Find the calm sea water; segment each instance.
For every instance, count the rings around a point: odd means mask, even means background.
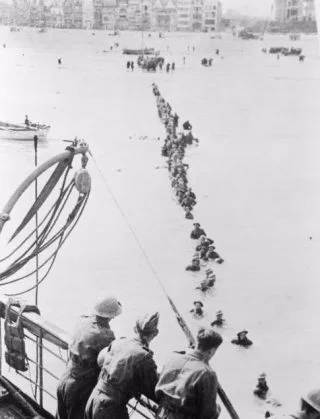
[[[222,40],[210,39],[207,34],[171,34],[162,39],[144,36],[144,44],[161,50],[163,57],[177,64],[175,73],[148,74],[140,71],[127,72],[121,47],[141,47],[141,33],[125,33],[116,39],[103,32],[52,30],[42,34],[27,28],[18,33],[10,33],[8,28],[0,28],[0,44],[7,43],[0,51],[0,93],[1,121],[23,122],[25,113],[33,120],[52,125],[48,141],[40,145],[39,160],[43,161],[64,149],[63,139],[84,138],[90,145],[99,169],[91,159],[89,165],[93,186],[89,204],[79,224],[61,252],[50,276],[40,288],[40,304],[43,315],[70,332],[78,316],[88,311],[97,297],[110,292],[116,294],[124,307],[123,314],[113,322],[113,328],[118,336],[131,334],[135,316],[147,310],[160,310],[160,334],[152,345],[158,365],[162,364],[171,351],[185,349],[185,339],[161,290],[115,203],[100,173],[104,176],[164,285],[194,331],[199,324],[188,315],[194,300],[200,296],[194,289],[201,277],[184,271],[192,256],[194,244],[189,238],[192,226],[174,200],[161,151],[164,129],[159,120],[151,87],[154,81],[183,121],[189,118],[201,145],[187,152],[186,160],[190,165],[189,180],[199,200],[194,215],[214,240],[226,264],[215,266],[217,281],[215,295],[205,297],[206,323],[213,321],[218,308],[224,312],[228,325],[223,331],[224,341],[212,363],[225,389],[243,418],[256,418],[272,407],[257,402],[252,393],[259,373],[265,372],[274,397],[283,402],[286,411],[295,408],[300,392],[319,384],[319,306],[320,242],[319,155],[320,65],[317,37],[305,37],[293,46],[303,46],[307,61],[301,63],[294,57],[281,58],[261,53],[261,48],[272,46],[292,46],[287,37],[266,37],[263,42],[234,40],[226,34]],[[3,205],[16,187],[34,167],[33,146],[29,143],[2,141],[0,145],[0,173],[1,201]],[[255,345],[248,350],[241,350],[229,342],[241,328],[246,328]],[[33,198],[29,194],[4,230],[1,246],[18,221],[18,215],[26,211]],[[213,56],[213,68],[205,68],[200,65],[201,58]],[[120,43],[120,49],[109,50],[115,41]],[[216,48],[221,50],[220,58],[213,55]],[[62,67],[57,64],[57,57],[62,57]]]

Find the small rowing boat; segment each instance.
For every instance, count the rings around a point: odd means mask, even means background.
[[[22,140],[24,141],[33,140],[35,135],[37,136],[40,141],[46,139],[50,126],[48,125],[32,124],[32,123],[28,125],[24,124],[13,124],[0,121],[0,139]]]
[[[136,49],[125,49],[127,48],[123,49],[123,54],[128,55],[151,55],[155,54],[155,50],[154,48]]]

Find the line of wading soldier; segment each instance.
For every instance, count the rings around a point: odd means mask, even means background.
[[[139,399],[143,395],[158,403],[156,419],[217,419],[221,410],[216,400],[218,383],[216,374],[208,364],[223,341],[222,336],[212,328],[200,328],[197,334],[197,345],[195,349],[184,352],[174,352],[167,361],[159,374],[149,345],[158,334],[159,313],[140,315],[135,323],[133,337],[116,339],[110,327],[110,321],[122,313],[121,303],[114,296],[108,296],[98,301],[93,308],[91,315],[81,317],[74,333],[69,347],[70,353],[67,369],[60,381],[57,391],[58,405],[56,419],[130,419],[126,404],[133,398]],[[320,419],[320,388],[311,391],[302,396],[300,411],[286,417],[297,419]],[[266,397],[268,390],[264,373],[259,378],[255,394],[262,398]],[[264,417],[273,416],[268,410]]]
[[[167,136],[162,151],[162,155],[168,158],[168,168],[172,186],[175,192],[178,202],[185,211],[185,218],[190,219],[194,219],[192,211],[197,202],[195,194],[188,185],[187,171],[190,166],[183,161],[185,155],[185,151],[188,145],[198,144],[199,140],[194,137],[192,133],[192,126],[188,120],[182,124],[183,132],[177,133],[179,118],[177,114],[172,112],[171,106],[161,95],[157,85],[153,82],[152,86],[157,102],[158,115],[165,126]],[[208,237],[205,231],[197,221],[190,235],[191,239],[198,241],[191,263],[186,267],[186,271],[197,272],[201,271],[201,263],[206,264],[210,262],[215,262],[221,265],[224,261],[217,252],[212,239]],[[196,289],[200,289],[203,292],[211,291],[216,281],[216,276],[211,269],[207,269],[205,278]],[[252,345],[252,341],[247,338],[248,331],[244,330],[238,333],[237,338],[230,341],[234,344],[247,348]],[[194,301],[194,307],[190,311],[195,319],[200,319],[204,317],[203,303],[200,301]],[[218,311],[216,315],[216,320],[210,324],[221,328],[225,323],[222,312]]]
[[[188,181],[187,172],[189,165],[183,162],[186,146],[200,142],[192,135],[192,126],[189,121],[184,122],[183,127],[183,132],[177,133],[179,118],[177,114],[173,114],[171,106],[161,95],[157,86],[153,83],[153,92],[157,99],[158,114],[166,129],[167,135],[162,151],[162,155],[168,158],[168,167],[171,180],[171,184],[175,192],[178,202],[185,211],[185,218],[190,219],[194,219],[192,211],[197,202],[195,194],[188,185]],[[194,256],[190,265],[186,267],[186,270],[196,272],[201,270],[200,261],[206,263],[212,261],[222,264],[223,260],[215,250],[214,241],[206,236],[205,232],[201,227],[199,223],[194,223],[194,229],[191,233],[191,238],[199,241],[196,247]],[[214,273],[201,282],[201,290],[205,291],[213,287],[215,279]],[[211,280],[214,275],[214,281]]]
[[[157,419],[217,419],[220,413],[220,407],[217,403],[217,376],[210,366],[209,362],[223,341],[222,336],[211,328],[202,328],[198,331],[196,348],[187,352],[174,352],[164,366],[159,375],[149,345],[159,332],[158,325],[159,313],[140,315],[135,323],[133,337],[116,339],[110,327],[111,320],[121,314],[122,306],[114,296],[107,296],[96,303],[90,316],[82,316],[76,329],[69,347],[70,353],[67,369],[60,381],[57,391],[58,405],[56,419],[128,419],[127,403],[133,398],[138,399],[142,395],[158,403],[158,410],[156,415]]]
[[[178,115],[173,113],[170,105],[161,95],[157,86],[153,83],[153,92],[157,99],[158,114],[166,129],[167,135],[162,151],[162,155],[168,158],[168,167],[172,186],[175,191],[178,202],[185,211],[185,217],[188,219],[193,219],[192,209],[196,204],[196,195],[188,185],[187,170],[189,166],[183,162],[186,147],[194,143],[199,141],[192,136],[192,126],[188,120],[183,125],[183,133],[177,133],[179,119]],[[210,262],[215,262],[221,265],[224,261],[216,251],[213,240],[207,236],[205,231],[200,224],[196,222],[190,236],[192,240],[197,240],[195,251],[191,264],[186,267],[186,271],[196,272],[200,271],[202,266]],[[205,270],[206,276],[196,288],[202,292],[210,292],[214,287],[216,280],[216,276],[211,268]],[[248,349],[253,343],[247,336],[248,330],[243,330],[238,333],[236,338],[231,340],[231,343]],[[258,378],[257,388],[254,390],[254,394],[261,399],[265,399],[268,389],[265,373]],[[203,301],[194,301],[194,307],[190,311],[195,320],[203,318],[205,314]],[[216,314],[216,318],[211,324],[212,327],[223,328],[226,322],[220,309]]]

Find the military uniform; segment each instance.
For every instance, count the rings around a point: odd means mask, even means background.
[[[202,235],[206,235],[205,231],[201,228],[195,228],[191,233],[190,237],[193,239],[199,239]]]
[[[129,419],[126,407],[127,402],[132,398],[143,394],[149,398],[155,400],[155,396],[154,392],[158,377],[156,364],[153,359],[153,354],[138,337],[133,339],[123,338],[116,341],[106,350],[102,351],[101,355],[103,358],[103,364],[98,382],[89,399],[85,411],[85,419]]]
[[[96,316],[83,316],[80,320],[75,332],[73,340],[70,346],[70,358],[66,372],[60,381],[57,392],[58,404],[57,419],[83,419],[86,403],[95,385],[100,371],[97,364],[97,358],[100,351],[109,345],[115,338],[114,333],[110,330],[109,323],[107,319],[96,318]]]
[[[175,354],[165,365],[159,379],[156,389],[156,396],[159,401],[159,410],[157,416],[158,419],[216,419],[219,415],[219,408],[216,403],[217,387],[217,378],[215,373],[204,359],[203,355],[199,351],[195,350],[187,354]]]

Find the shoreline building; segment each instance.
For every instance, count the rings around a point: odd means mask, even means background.
[[[220,1],[214,0],[204,0],[204,14],[203,12],[204,19],[203,26],[203,30],[207,32],[213,32],[220,31],[221,27],[222,13],[222,5]]]
[[[192,12],[191,19],[192,19],[191,28],[192,31],[196,31],[198,32],[203,31],[204,11],[204,0],[193,0],[191,14]]]
[[[192,13],[192,5],[193,1],[191,0],[177,0],[177,28],[176,26],[177,31],[191,31],[191,27],[192,23],[191,21]]]
[[[131,30],[140,30],[141,28],[141,1],[139,0],[128,0],[128,29]]]
[[[303,16],[304,20],[306,20],[311,21],[316,20],[316,11],[315,0],[303,0]]]
[[[82,25],[83,29],[93,29],[94,25],[94,5],[92,0],[83,0],[83,10],[82,16],[83,20]]]
[[[221,14],[221,2],[217,0],[12,0],[10,21],[17,25],[37,27],[46,27],[80,29],[112,30],[175,31],[203,31],[208,32],[220,30]],[[305,4],[305,14],[311,14],[312,7],[307,2],[311,0],[303,0]],[[4,21],[8,22],[8,11],[6,14]],[[292,2],[301,0],[282,0]]]
[[[65,28],[76,29],[82,29],[83,25],[83,14],[82,1],[80,0],[65,0],[62,7],[63,7],[64,19],[64,26]]]
[[[274,20],[279,23],[299,22],[306,21],[316,21],[315,0],[275,0],[274,7]]]
[[[127,30],[128,28],[128,0],[118,0],[118,5],[119,9],[118,16],[117,28],[120,30]]]
[[[11,16],[12,14],[10,5],[8,3],[1,1],[0,2],[0,24],[5,25],[9,25],[11,21]]]
[[[102,28],[100,29],[111,30],[115,30],[117,25],[118,15],[118,5],[116,0],[103,0],[102,5]]]
[[[154,30],[161,31],[175,31],[177,26],[177,9],[175,4],[173,0],[169,0],[165,3],[159,0],[156,0],[153,5],[152,14],[152,26]]]

